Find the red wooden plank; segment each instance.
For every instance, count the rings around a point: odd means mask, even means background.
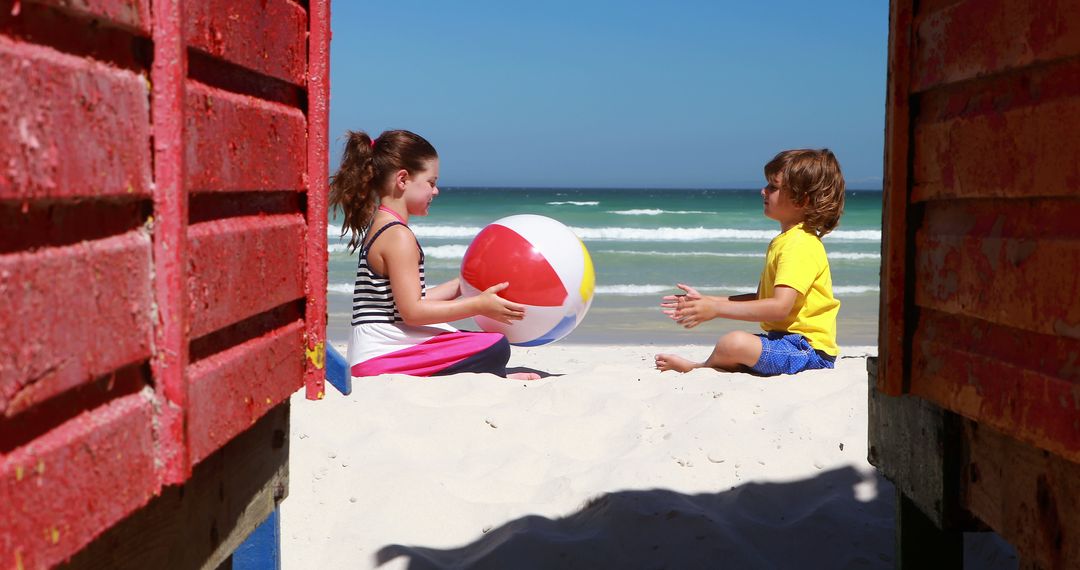
[[[192,364],[189,371],[191,384],[189,395],[189,442],[192,465],[196,464],[241,432],[247,429],[266,413],[301,387],[304,362],[303,347],[303,321],[295,321],[262,336],[233,347]]]
[[[49,568],[65,560],[107,529],[147,502],[159,491],[161,484],[155,468],[152,391],[148,390],[123,397],[74,418],[32,442],[0,458],[0,566],[7,568]]]
[[[924,96],[915,132],[913,173],[915,179],[914,200],[920,201],[962,197],[1074,196],[1080,184],[1080,138],[1076,137],[1073,126],[1080,123],[1080,63],[1079,59],[1029,72],[993,80],[979,81]]]
[[[204,52],[263,74],[302,86],[305,80],[307,16],[302,6],[288,0],[201,0],[185,3],[186,17],[185,36],[188,44]]]
[[[0,36],[0,121],[0,199],[18,200],[65,197],[147,195],[151,186],[150,175],[148,85],[144,78],[134,73],[90,60],[63,54],[44,47],[13,42]]]
[[[1080,567],[1080,464],[1025,444],[986,426],[963,421],[963,437],[965,444],[962,472],[959,476],[960,498],[964,508],[979,518],[1016,549],[1022,562],[1020,568],[1070,569]]]
[[[187,74],[187,52],[183,42],[182,29],[184,0],[152,0],[154,56],[151,76],[154,88],[152,94],[154,149],[154,286],[158,317],[155,323],[155,356],[151,362],[158,397],[162,404],[157,420],[160,458],[166,484],[179,484],[190,477],[190,466],[187,462],[184,422],[187,388],[185,372],[189,357],[189,321],[185,274],[188,261],[187,227],[188,223],[188,199],[184,185],[186,168],[184,123],[185,91],[184,79]]]
[[[915,91],[927,90],[937,85],[956,82],[1080,54],[1080,0],[966,0],[921,17],[917,29],[918,38],[913,83]]]
[[[218,220],[192,225],[189,232],[190,248],[188,275],[188,288],[192,339],[304,296],[303,259],[305,229],[303,217],[299,213],[268,216],[251,216]]]
[[[1051,206],[1038,207],[1038,201],[1017,201],[1007,209],[1003,200],[980,206],[949,205],[938,209],[935,202],[927,206],[927,225],[919,230],[916,240],[917,255],[915,269],[916,291],[914,300],[917,305],[949,313],[965,315],[1032,332],[1080,338],[1080,304],[1076,303],[1076,291],[1080,290],[1080,241],[1075,221],[1080,211],[1080,202],[1061,200],[1053,204],[1066,206],[1054,215],[1039,219],[1038,213],[1053,210]]]
[[[912,46],[911,42],[912,8],[909,2],[893,1],[890,7],[889,62],[886,110],[886,125],[881,283],[881,307],[879,319],[879,372],[878,389],[890,395],[898,395],[904,391],[905,363],[904,349],[907,276],[907,204],[909,192],[908,168],[909,164],[909,89]]]
[[[305,351],[307,355],[305,373],[306,397],[310,399],[320,399],[324,396],[326,323],[327,257],[326,236],[328,177],[328,122],[330,91],[330,0],[312,0],[310,8],[311,14],[309,46],[307,170],[308,182],[307,232],[305,258],[307,263],[306,282],[306,312]]]
[[[1046,450],[1059,454],[1073,461],[1080,459],[1080,364],[1080,340],[1050,335],[1040,335],[1017,329],[995,325],[978,319],[945,314],[937,311],[923,311],[915,337],[912,368],[911,393],[931,400],[941,406]]]
[[[231,93],[190,81],[187,85],[187,188],[192,191],[304,190],[305,186],[306,125],[304,115],[299,109],[246,96]]]
[[[149,35],[150,29],[150,0],[28,0],[35,3],[54,6],[76,14],[90,16],[105,22],[134,30],[144,35]]]
[[[150,358],[152,317],[150,240],[143,231],[134,231],[119,236],[62,247],[0,255],[0,298],[5,299],[0,316],[0,327],[4,332],[0,337],[0,415],[11,416],[52,396],[123,366]]]

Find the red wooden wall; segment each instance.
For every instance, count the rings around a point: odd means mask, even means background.
[[[37,568],[61,562],[160,492],[163,486],[183,483],[197,464],[307,382],[309,398],[321,397],[325,315],[329,0],[51,0],[0,0],[0,307],[0,567]]]
[[[1070,461],[1080,460],[1080,189],[1080,0],[895,0],[892,4],[887,125],[880,389],[892,395],[910,393]]]

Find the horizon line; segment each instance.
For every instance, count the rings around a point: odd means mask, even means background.
[[[634,186],[522,186],[498,185],[453,184],[439,187],[451,189],[491,189],[514,190],[658,190],[663,191],[668,190],[743,191],[756,191],[761,189],[756,187],[694,187],[688,186],[684,187]],[[845,191],[883,192],[883,188],[877,187],[848,187]]]

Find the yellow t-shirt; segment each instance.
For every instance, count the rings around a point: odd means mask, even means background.
[[[807,338],[812,347],[834,356],[839,355],[836,343],[836,318],[841,303],[832,296],[832,284],[830,268],[824,247],[818,237],[804,230],[801,223],[772,239],[767,251],[766,260],[760,282],[759,299],[771,298],[777,284],[794,288],[799,294],[789,315],[782,321],[763,322],[760,327],[767,332],[784,331],[800,334]]]

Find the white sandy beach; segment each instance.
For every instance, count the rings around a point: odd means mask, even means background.
[[[683,375],[651,369],[656,346],[556,345],[530,349],[515,348],[510,364],[551,374],[532,383],[473,374],[431,379],[394,376],[354,380],[353,395],[346,397],[329,388],[325,401],[309,402],[300,391],[292,401],[289,497],[282,503],[282,551],[284,568],[818,568],[891,568],[894,564],[894,489],[866,462],[867,424],[865,356],[874,348],[845,348],[836,368],[768,379],[702,370]],[[680,354],[705,356],[709,347],[675,347]],[[983,562],[1006,562],[1000,553],[979,554]]]

